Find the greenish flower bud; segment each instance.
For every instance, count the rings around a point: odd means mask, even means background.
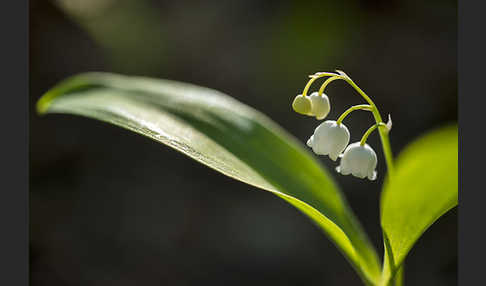
[[[298,113],[305,115],[311,115],[312,106],[309,97],[305,97],[301,94],[300,94],[296,96],[292,104],[293,109]]]

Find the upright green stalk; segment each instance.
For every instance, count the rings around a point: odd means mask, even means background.
[[[398,270],[395,276],[394,283],[395,281],[395,286],[404,286],[404,264],[402,264],[402,265]]]
[[[338,70],[338,74],[330,73],[317,73],[311,76],[311,78],[305,87],[303,93],[305,97],[312,83],[319,78],[327,76],[331,76],[322,85],[319,91],[319,96],[323,93],[326,86],[331,82],[338,79],[344,80],[358,92],[369,105],[360,105],[354,106],[345,111],[339,118],[337,122],[340,124],[345,117],[354,110],[364,110],[371,111],[376,122],[376,124],[367,130],[361,141],[362,145],[373,130],[378,129],[385,159],[387,165],[388,177],[390,177],[394,171],[393,155],[388,134],[389,130],[389,126],[383,122],[380,112],[369,96],[347,75],[343,72]],[[386,237],[384,237],[385,251],[384,256],[382,276],[377,285],[382,286],[403,286],[403,265],[398,269],[396,269],[391,257],[388,253]]]
[[[398,269],[387,269],[390,267],[395,267],[389,262],[390,257],[388,253],[387,247],[385,246],[384,262],[382,280],[379,285],[386,286],[392,285],[399,286],[403,286],[403,280],[404,274],[403,265]],[[386,123],[384,127],[380,126],[378,129],[382,145],[384,156],[387,164],[388,172],[388,177],[389,179],[394,171],[393,156],[391,148]],[[372,108],[372,113],[376,121],[377,125],[382,125],[383,121],[378,109],[372,100],[367,96],[365,92],[358,87],[344,72],[339,72],[343,77],[343,79],[347,82],[369,103]]]

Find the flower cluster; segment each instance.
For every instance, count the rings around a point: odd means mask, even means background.
[[[292,105],[295,111],[302,114],[310,116],[315,116],[317,120],[322,120],[327,116],[330,111],[330,106],[329,99],[326,94],[319,95],[318,92],[314,92],[308,97],[301,94],[296,97]]]
[[[313,152],[319,155],[326,155],[334,161],[341,157],[340,165],[335,170],[342,175],[352,175],[359,178],[367,178],[370,180],[375,180],[377,176],[376,168],[377,164],[377,156],[375,152],[366,142],[369,135],[377,128],[383,127],[385,132],[389,132],[391,128],[391,117],[388,118],[388,123],[381,122],[381,117],[376,107],[369,97],[342,71],[336,71],[339,73],[317,73],[310,76],[310,79],[302,93],[296,96],[292,104],[294,111],[301,114],[314,117],[319,120],[326,118],[330,111],[330,102],[328,97],[324,92],[325,87],[332,81],[340,79],[346,81],[358,91],[369,104],[353,106],[344,112],[336,121],[332,120],[327,120],[322,123],[315,129],[314,133],[307,142],[307,146],[311,147]],[[346,116],[355,110],[363,110],[372,112],[377,122],[367,130],[360,141],[350,144],[350,133],[348,129],[342,122]],[[309,96],[306,95],[312,83],[317,79],[325,76],[329,77],[323,84],[318,92],[314,92]]]

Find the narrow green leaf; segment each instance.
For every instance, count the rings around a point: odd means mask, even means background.
[[[230,177],[271,192],[284,199],[312,219],[329,237],[338,247],[367,284],[374,284],[379,277],[380,266],[375,252],[333,180],[310,153],[293,137],[261,113],[217,91],[189,84],[172,81],[118,75],[103,73],[87,73],[70,78],[51,89],[39,100],[37,105],[39,113],[66,113],[79,115],[105,121],[140,134],[167,145],[204,164]]]
[[[441,216],[449,210],[457,205],[458,201],[458,139],[457,126],[447,126],[429,133],[415,141],[405,148],[398,158],[395,172],[385,183],[381,198],[381,221],[385,245],[385,263],[383,279],[388,280],[393,276],[403,262],[406,256],[415,243],[426,230],[430,226]]]

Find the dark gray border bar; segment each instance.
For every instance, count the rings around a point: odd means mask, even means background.
[[[1,124],[0,139],[0,180],[0,285],[28,285],[28,199],[28,79],[28,0],[0,1],[0,21],[1,49],[0,72],[1,92],[0,99],[1,105],[0,120]]]
[[[463,0],[458,0],[458,15],[459,21],[458,34],[458,65],[459,109],[458,113],[459,119],[459,224],[459,285],[482,285],[486,283],[484,277],[484,264],[486,233],[484,226],[486,214],[486,193],[484,180],[486,154],[485,147],[485,121],[486,94],[484,85],[486,81],[485,74],[486,61],[485,60],[486,42],[484,38],[485,17],[484,13],[486,5],[485,1]]]

